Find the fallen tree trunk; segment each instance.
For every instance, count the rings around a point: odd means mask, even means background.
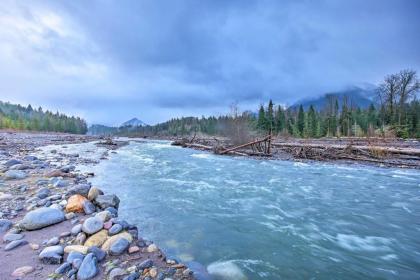
[[[271,136],[268,136],[264,138],[264,139],[252,141],[253,142],[246,143],[238,146],[223,150],[224,151],[219,152],[220,155],[224,154],[229,153],[233,151],[235,151],[242,148],[245,148],[252,145],[267,141],[270,137]]]

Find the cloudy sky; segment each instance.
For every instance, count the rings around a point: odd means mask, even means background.
[[[405,68],[420,69],[420,0],[363,0],[341,1],[332,0],[306,1],[296,0],[270,1],[224,0],[202,1],[118,0],[26,1],[2,0],[0,7],[0,100],[33,105],[83,116],[89,123],[118,124],[134,116],[152,124],[175,116],[221,114],[228,112],[229,103],[238,102],[241,109],[254,108],[271,98],[278,104],[290,104],[300,99],[353,86],[378,83],[385,75]]]

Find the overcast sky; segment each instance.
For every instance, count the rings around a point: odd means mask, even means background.
[[[300,99],[352,86],[379,83],[383,76],[404,68],[420,70],[420,0],[302,1],[298,0],[266,1],[226,0],[198,1],[120,0],[22,1],[2,0],[0,7],[0,100],[32,105],[82,116],[90,123],[118,124],[132,117],[137,117],[151,124],[177,116],[221,114],[228,112],[229,103],[238,102],[241,109],[254,108],[271,98],[278,104],[290,104]]]

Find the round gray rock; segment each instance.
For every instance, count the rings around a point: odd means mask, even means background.
[[[95,256],[91,253],[89,253],[83,260],[81,265],[77,273],[77,279],[80,280],[86,280],[94,278],[98,273],[99,271],[97,265],[97,261]]]
[[[82,227],[83,232],[87,233],[88,234],[93,234],[99,231],[103,228],[103,223],[101,219],[97,217],[91,217],[87,219],[86,219]]]
[[[21,223],[22,226],[27,230],[35,230],[49,226],[55,224],[62,222],[65,218],[64,213],[58,209],[52,208],[43,207],[29,212],[27,213]]]

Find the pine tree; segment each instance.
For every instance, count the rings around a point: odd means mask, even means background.
[[[266,120],[266,116],[265,112],[264,107],[265,106],[261,105],[259,110],[257,124],[257,128],[262,131],[264,131],[266,128],[267,124]]]
[[[300,104],[297,119],[297,130],[300,136],[304,136],[303,135],[305,124],[305,115],[302,104],[301,106]]]

